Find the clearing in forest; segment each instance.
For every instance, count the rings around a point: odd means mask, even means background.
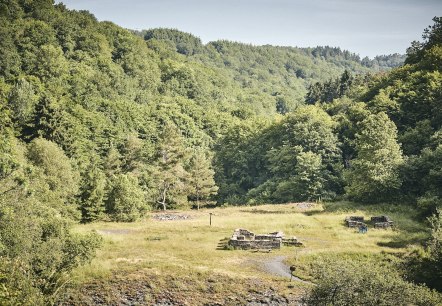
[[[296,302],[313,280],[308,273],[308,265],[322,254],[361,254],[369,256],[381,253],[403,253],[409,245],[421,241],[427,237],[427,233],[408,207],[383,205],[369,206],[355,206],[349,203],[317,204],[316,205],[294,204],[231,207],[190,211],[171,211],[167,217],[161,216],[162,212],[148,214],[143,220],[133,223],[102,222],[76,226],[76,232],[87,232],[95,230],[103,236],[105,243],[91,264],[76,270],[70,292],[71,298],[81,303],[105,303],[111,301],[122,304],[126,300],[141,304],[162,303],[189,305],[210,302],[230,305],[263,301],[282,305]],[[235,228],[245,228],[258,233],[281,231],[288,237],[295,236],[303,243],[303,247],[284,246],[280,249],[267,252],[248,250],[233,250],[226,245],[228,240]],[[387,214],[395,221],[396,229],[371,229],[365,234],[360,234],[357,229],[346,227],[344,220],[347,215],[358,215],[367,217],[376,214]],[[288,265],[296,265],[295,280],[289,281]],[[209,213],[212,213],[212,226],[209,225]]]

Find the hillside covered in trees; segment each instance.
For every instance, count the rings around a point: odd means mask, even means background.
[[[53,5],[51,0],[25,3],[10,1],[2,9],[1,89],[4,135],[8,135],[2,168],[12,179],[16,169],[24,167],[23,162],[42,168],[45,183],[62,169],[64,177],[54,177],[50,192],[62,181],[71,183],[59,195],[63,205],[58,204],[64,215],[89,222],[108,214],[117,220],[131,221],[146,209],[179,207],[198,200],[207,200],[223,184],[220,170],[224,166],[238,172],[227,160],[221,161],[222,151],[218,147],[231,136],[229,130],[237,130],[244,125],[256,125],[252,132],[260,133],[262,128],[282,119],[277,116],[293,111],[302,105],[309,85],[337,77],[344,72],[358,74],[371,72],[356,55],[338,48],[320,47],[310,49],[264,46],[258,47],[225,41],[214,42],[204,45],[194,36],[174,30],[159,29],[133,33],[108,22],[98,22],[90,13],[67,10],[62,4]],[[56,158],[60,165],[51,164],[53,174],[39,163]],[[214,154],[224,165],[212,165]],[[220,188],[219,194],[231,193],[230,189]],[[334,160],[340,159],[336,142]],[[23,155],[23,161],[15,162],[19,153]],[[224,197],[211,198],[223,204]],[[218,180],[215,187],[214,171]],[[248,180],[246,175],[239,180]]]
[[[96,220],[134,221],[148,210],[199,207],[204,205],[274,203],[341,199],[346,198],[361,202],[406,202],[418,206],[426,216],[435,212],[442,202],[442,34],[442,20],[438,17],[424,33],[423,42],[416,42],[409,48],[404,65],[401,55],[379,56],[372,60],[332,47],[301,48],[248,45],[229,41],[215,41],[204,45],[193,35],[169,29],[156,29],[137,32],[124,29],[110,22],[99,22],[89,12],[68,10],[63,4],[54,5],[51,0],[33,1],[9,0],[0,2],[0,274],[8,275],[5,286],[12,289],[1,299],[32,297],[38,300],[56,293],[69,271],[92,258],[94,250],[101,242],[97,235],[82,236],[69,233],[71,222],[92,222]]]

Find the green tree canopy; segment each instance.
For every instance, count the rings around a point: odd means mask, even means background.
[[[397,141],[397,130],[394,124],[385,113],[372,114],[359,123],[359,131],[356,135],[355,144],[357,156],[351,163],[351,166],[347,173],[347,180],[349,183],[347,190],[349,196],[355,199],[367,202],[376,202],[391,198],[399,189],[401,185],[401,180],[399,176],[399,168],[403,162],[402,152]]]

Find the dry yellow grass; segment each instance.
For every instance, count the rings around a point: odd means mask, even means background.
[[[275,281],[275,277],[260,269],[258,263],[275,256],[285,256],[288,263],[302,262],[311,256],[319,254],[361,253],[374,254],[382,252],[403,252],[407,245],[423,238],[426,234],[421,224],[414,221],[412,213],[405,213],[406,209],[401,210],[384,206],[378,206],[360,210],[345,204],[334,204],[325,211],[321,204],[306,210],[297,208],[297,204],[273,205],[264,205],[252,207],[233,207],[199,210],[201,211],[174,211],[170,213],[191,215],[189,220],[159,221],[146,216],[144,220],[133,223],[124,223],[102,222],[85,225],[79,225],[74,229],[79,232],[98,231],[104,238],[104,244],[91,264],[75,270],[75,279],[80,282],[109,277],[113,271],[124,271],[133,272],[147,270],[151,273],[185,275],[201,272],[212,272],[233,277],[258,277]],[[268,254],[236,250],[220,250],[218,247],[222,240],[229,237],[235,228],[245,228],[256,233],[266,233],[279,230],[284,232],[286,236],[296,236],[306,245],[302,248],[284,247]],[[347,215],[362,215],[367,218],[376,213],[381,213],[385,211],[397,222],[398,230],[379,230],[369,229],[368,234],[359,234],[356,230],[345,227],[343,221]],[[209,226],[209,213],[212,213],[212,226]],[[340,211],[341,205],[347,211]]]

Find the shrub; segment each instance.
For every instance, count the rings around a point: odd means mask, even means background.
[[[424,283],[431,288],[442,291],[442,211],[437,210],[435,214],[428,219],[431,225],[431,237],[426,248],[419,248],[411,253],[406,265],[407,265],[405,270],[408,272],[408,276],[415,281],[420,283]]]
[[[339,261],[325,260],[318,263],[313,274],[318,281],[317,284],[305,298],[304,301],[308,305],[371,305],[375,306],[384,305],[423,305],[427,306],[434,305],[439,305],[442,301],[440,294],[425,287],[416,285],[406,281],[391,267],[387,266],[383,266],[373,261],[359,262],[350,260],[346,261],[341,260]]]

